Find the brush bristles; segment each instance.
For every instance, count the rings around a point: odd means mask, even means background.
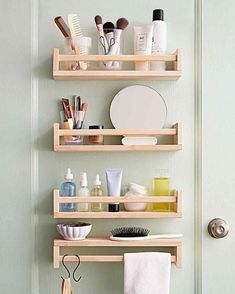
[[[96,25],[102,24],[102,17],[100,15],[96,15],[95,17],[95,21]]]
[[[113,229],[111,232],[112,236],[117,237],[141,237],[148,236],[148,235],[150,231],[147,229],[139,227],[121,227],[119,228]]]
[[[121,18],[117,20],[117,25],[116,23],[117,29],[122,29],[123,30],[127,27],[129,23],[127,19],[125,18]]]

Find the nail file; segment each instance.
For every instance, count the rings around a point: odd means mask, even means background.
[[[110,240],[115,241],[138,241],[145,240],[162,239],[174,239],[181,238],[184,236],[181,234],[160,234],[156,235],[152,235],[140,237],[118,237],[110,236]]]
[[[67,37],[71,37],[70,29],[69,28],[61,16],[57,16],[54,20],[57,26],[65,38]]]

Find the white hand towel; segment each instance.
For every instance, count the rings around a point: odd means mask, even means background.
[[[147,253],[128,253],[124,254],[124,294],[169,294],[170,282],[171,259],[171,255],[168,253],[149,252]]]

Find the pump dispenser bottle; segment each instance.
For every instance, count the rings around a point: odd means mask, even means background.
[[[86,197],[90,196],[90,194],[89,190],[87,186],[88,186],[87,179],[87,173],[85,172],[81,172],[80,175],[80,186],[78,192],[78,196]],[[76,206],[76,211],[81,212],[85,212],[89,211],[89,204],[87,203],[77,203]]]
[[[166,53],[167,41],[167,27],[165,22],[164,21],[164,11],[161,9],[155,9],[153,12],[153,34],[152,51],[152,55],[159,55],[164,54]],[[163,61],[153,61],[155,62],[151,62],[151,70],[158,71],[164,71],[166,68],[166,63]]]
[[[67,172],[64,176],[65,182],[61,183],[60,194],[62,197],[72,197],[76,196],[76,186],[73,182],[73,175],[70,168],[69,169],[68,167]],[[65,212],[73,212],[75,211],[75,207],[73,203],[64,203],[60,204],[60,211]]]
[[[91,191],[91,196],[94,196],[99,197],[103,196],[103,191],[101,187],[101,183],[100,179],[99,174],[96,174],[96,175],[95,179],[93,183],[93,187]],[[91,206],[91,210],[94,212],[99,212],[103,211],[103,204],[101,203],[92,203]]]

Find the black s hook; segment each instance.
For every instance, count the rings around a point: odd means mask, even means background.
[[[81,280],[81,276],[77,279],[76,280],[75,274],[77,270],[80,265],[81,262],[80,259],[79,255],[75,255],[78,259],[78,263],[75,268],[73,272],[73,279],[75,282],[79,282]],[[69,270],[65,264],[65,258],[69,255],[65,254],[67,255],[64,255],[62,259],[62,263],[68,274],[68,278],[70,278],[71,275]],[[64,279],[63,277],[60,278]]]

